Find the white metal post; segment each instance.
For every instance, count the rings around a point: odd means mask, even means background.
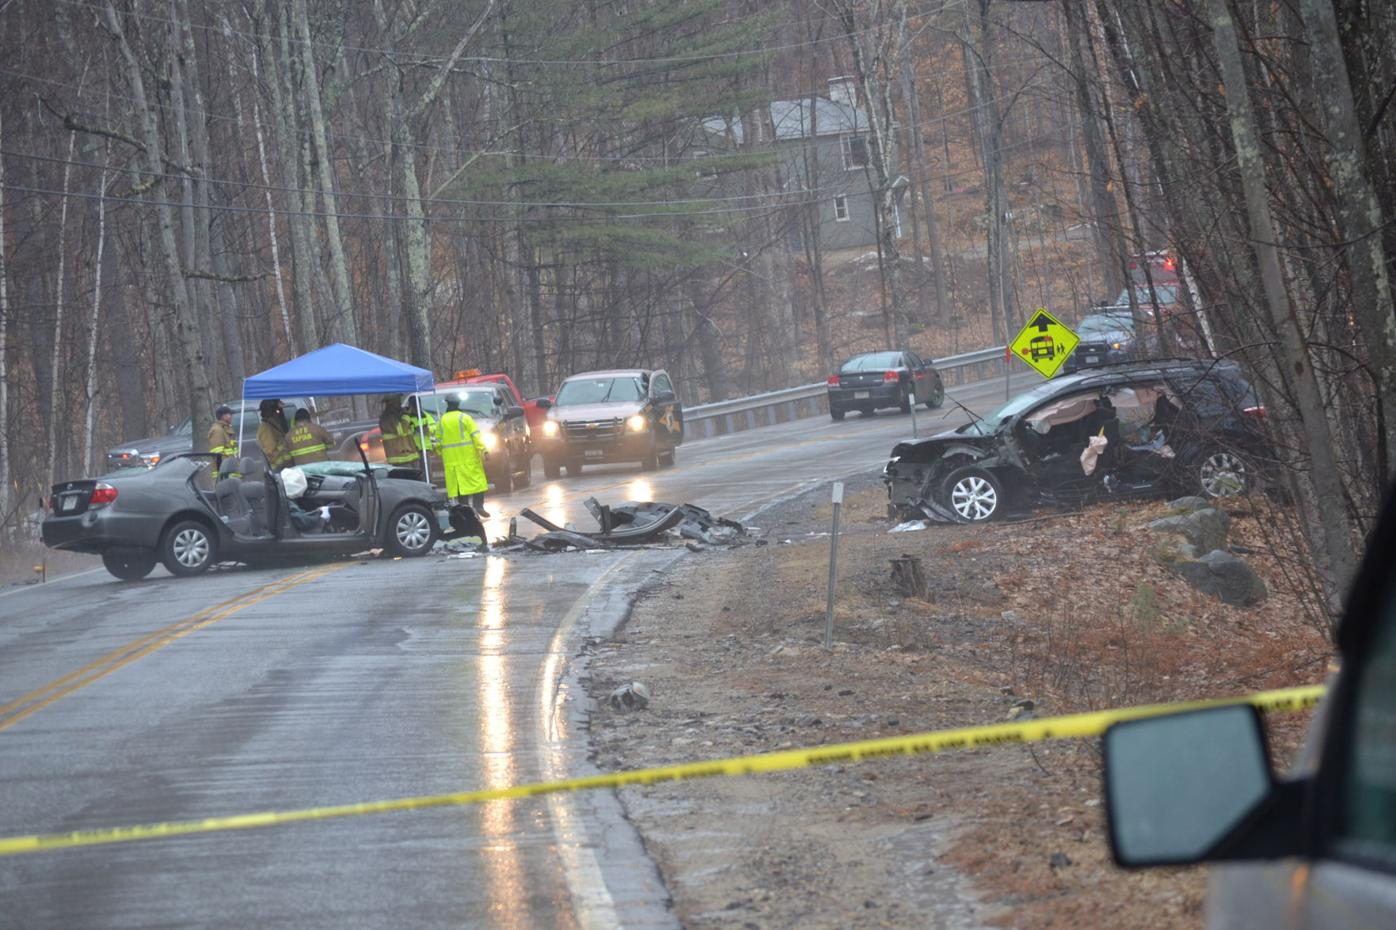
[[[840,514],[844,491],[843,482],[834,482],[832,493],[833,514],[832,523],[829,575],[826,611],[826,621],[824,643],[825,649],[832,648],[835,591],[837,576],[837,554]]]

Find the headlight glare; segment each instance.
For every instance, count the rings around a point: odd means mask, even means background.
[[[644,415],[637,413],[627,418],[626,423],[627,429],[631,432],[642,432],[648,429],[648,421]]]
[[[542,430],[545,437],[555,437],[559,434],[560,430],[559,424],[553,420],[546,420],[543,424]]]
[[[486,450],[492,452],[498,448],[499,444],[499,437],[494,431],[486,429],[480,432],[481,439]]]

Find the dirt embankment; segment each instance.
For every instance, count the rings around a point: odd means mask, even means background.
[[[1110,505],[1018,523],[889,534],[883,492],[870,481],[851,490],[844,511],[835,647],[822,649],[830,512],[826,489],[763,515],[767,546],[695,555],[638,603],[631,619],[592,661],[592,692],[601,706],[591,724],[600,766],[612,770],[1001,721],[1029,710],[1040,716],[1127,704],[1221,695],[1322,680],[1329,652],[1319,631],[1307,625],[1276,561],[1257,552],[1247,555],[1272,592],[1258,608],[1230,608],[1193,591],[1150,559],[1144,526],[1164,505]],[[1098,744],[1093,742],[1043,744],[625,790],[621,798],[664,873],[678,915],[687,927],[1067,927],[1199,927],[1205,874],[1199,868],[1123,873],[1109,864],[1100,804]],[[889,579],[889,559],[918,556],[928,584],[924,598],[895,593]],[[648,710],[621,712],[604,705],[611,688],[633,680],[645,682],[654,696]],[[1274,720],[1281,751],[1294,745],[1305,721],[1294,717]],[[1256,544],[1255,520],[1241,510],[1233,514],[1233,542]]]

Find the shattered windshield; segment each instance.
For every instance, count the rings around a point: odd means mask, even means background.
[[[967,435],[987,436],[996,432],[1007,421],[1037,404],[1060,392],[1063,386],[1063,378],[1047,383],[1016,396],[995,408],[985,416],[960,428],[958,432]]]
[[[586,378],[567,381],[558,392],[556,402],[557,406],[641,401],[645,398],[645,390],[639,378],[634,376],[620,376],[618,377]]]

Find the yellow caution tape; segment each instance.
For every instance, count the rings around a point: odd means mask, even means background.
[[[1326,689],[1321,685],[1262,692],[1242,697],[1134,707],[837,744],[493,789],[285,811],[273,811],[191,820],[0,839],[0,855],[8,855],[344,817],[453,806],[468,806],[491,801],[526,798],[545,794],[790,770],[825,764],[844,763],[1017,743],[1098,736],[1113,723],[1150,716],[1229,705],[1249,704],[1268,712],[1296,712],[1316,705]]]

